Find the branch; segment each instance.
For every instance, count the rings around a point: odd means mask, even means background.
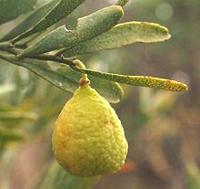
[[[61,55],[62,56],[48,55],[39,55],[35,56],[31,56],[26,58],[31,58],[40,60],[51,61],[59,63],[61,63],[71,66],[75,66],[75,65],[72,59],[68,59]]]
[[[0,45],[0,50],[6,50],[12,48],[13,46],[11,43],[7,42],[1,42]]]
[[[35,56],[26,57],[29,58],[40,60],[51,61],[58,63],[61,63],[69,66],[73,66],[72,67],[76,65],[72,59],[68,59],[61,55],[62,56],[48,55],[39,55]],[[19,61],[20,59],[23,60],[23,58],[19,58],[17,55],[17,53],[15,49],[14,48],[10,48],[10,49],[3,50],[13,55],[15,56],[10,57],[2,55],[0,55],[0,59],[2,59],[10,62],[15,61]]]

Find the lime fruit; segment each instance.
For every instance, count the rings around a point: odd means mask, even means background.
[[[78,176],[90,176],[105,175],[115,173],[121,168],[125,161],[128,149],[128,145],[124,134],[124,130],[119,119],[116,114],[115,111],[106,100],[87,84],[78,88],[72,98],[66,103],[55,124],[52,140],[53,150],[58,163],[71,173]]]

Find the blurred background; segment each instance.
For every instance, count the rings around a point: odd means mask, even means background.
[[[129,87],[124,85],[125,95],[120,104],[113,104],[124,127],[129,144],[129,151],[126,164],[119,173],[108,177],[87,179],[75,177],[67,173],[56,164],[51,149],[51,136],[53,124],[66,101],[72,96],[60,90],[26,70],[4,62],[0,62],[0,189],[87,189],[91,188],[102,189],[200,189],[200,83],[200,52],[200,42],[199,38],[200,30],[200,0],[168,0],[164,1],[158,0],[130,0],[125,9],[125,16],[122,21],[141,21],[156,22],[168,27],[172,35],[172,39],[164,43],[148,44],[137,44],[114,50],[105,51],[80,57],[86,63],[89,68],[105,71],[134,75],[148,75],[174,79],[187,83],[189,87],[189,91],[185,93],[175,93],[138,87]],[[104,0],[98,1],[88,0],[64,21],[69,27],[73,27],[76,19],[115,2],[114,0]],[[0,29],[1,34],[12,28],[19,20],[10,22]],[[40,0],[38,4],[45,2]]]

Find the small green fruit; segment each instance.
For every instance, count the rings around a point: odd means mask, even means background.
[[[125,161],[128,149],[128,145],[124,133],[123,127],[114,110],[106,100],[87,84],[77,89],[73,97],[65,105],[55,124],[52,141],[54,154],[57,160],[61,166],[71,173],[78,176],[88,176],[105,175],[115,173],[121,168]]]

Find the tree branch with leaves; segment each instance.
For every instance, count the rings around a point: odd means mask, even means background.
[[[67,29],[67,25],[62,25],[64,19],[86,0],[52,0],[40,7],[33,10],[32,8],[37,4],[35,0],[29,1],[29,5],[23,0],[12,1],[12,3],[8,0],[0,1],[0,24],[3,24],[25,13],[28,13],[20,23],[15,26],[12,30],[0,37],[0,60],[19,66],[24,67],[62,90],[69,92],[74,93],[79,86],[81,77],[87,74],[91,87],[97,90],[99,94],[112,103],[118,103],[123,96],[123,90],[119,84],[125,84],[133,86],[138,86],[180,92],[189,90],[187,85],[177,81],[149,76],[136,76],[122,75],[114,73],[107,73],[85,68],[85,66],[80,66],[79,55],[82,55],[121,47],[137,43],[151,43],[162,42],[171,38],[171,36],[167,28],[156,23],[132,21],[123,23],[119,23],[124,14],[123,6],[129,1],[125,0],[118,0],[116,4],[101,9],[91,14],[78,19],[76,27],[72,30]],[[14,11],[10,11],[14,5],[21,8]],[[56,64],[56,69],[52,67]]]

